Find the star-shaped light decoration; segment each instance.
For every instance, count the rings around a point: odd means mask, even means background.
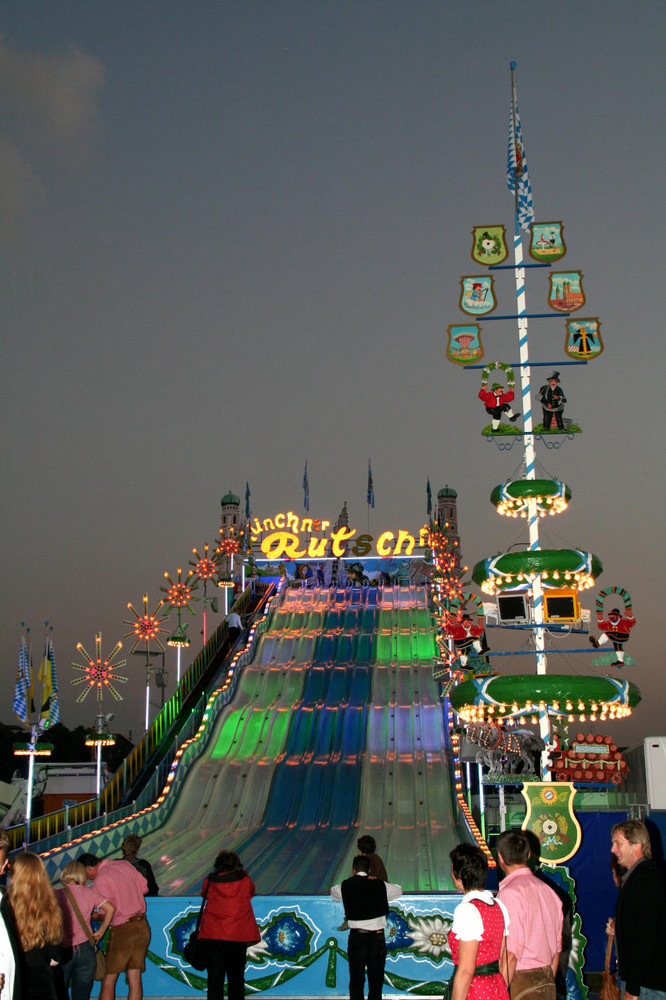
[[[71,682],[74,685],[87,684],[77,699],[77,703],[83,702],[90,691],[97,686],[97,700],[101,704],[103,691],[108,690],[117,701],[122,700],[122,696],[113,685],[118,682],[123,683],[128,681],[128,677],[115,674],[115,670],[124,667],[128,661],[125,659],[113,662],[116,655],[122,648],[122,643],[118,642],[109,656],[103,659],[102,652],[102,632],[97,632],[95,638],[95,656],[91,657],[80,641],[75,648],[87,659],[87,664],[83,665],[73,662],[71,664],[72,668],[82,672],[84,676],[74,678]]]
[[[181,609],[186,608],[193,616],[195,612],[188,602],[200,599],[192,595],[197,586],[197,578],[194,570],[189,570],[184,581],[181,580],[182,568],[178,567],[177,572],[177,581],[173,581],[167,571],[164,575],[168,583],[168,587],[162,586],[160,589],[167,594],[167,602],[171,607],[176,609],[178,617],[178,625],[175,633],[167,638],[167,645],[185,647],[190,645],[190,641],[185,634],[187,627],[181,624]]]
[[[204,554],[200,555],[195,547],[192,552],[196,558],[195,562],[190,559],[189,564],[194,567],[194,573],[197,581],[202,581],[204,585],[204,592],[207,583],[216,578],[219,572],[219,561],[213,556],[209,556],[209,545],[205,542],[204,549]]]
[[[165,621],[171,608],[167,608],[166,612],[161,615],[159,613],[165,604],[165,600],[160,600],[152,614],[148,614],[148,595],[143,594],[143,612],[141,616],[129,602],[128,608],[134,616],[135,620],[124,620],[123,624],[131,626],[132,630],[124,636],[125,638],[134,637],[134,644],[129,652],[134,652],[140,643],[145,643],[146,655],[148,655],[150,642],[153,641],[161,651],[165,651],[158,634],[167,634],[167,630],[160,627],[161,623]]]

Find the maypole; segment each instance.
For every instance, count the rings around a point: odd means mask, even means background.
[[[507,182],[510,189],[514,191],[514,266],[521,389],[525,478],[529,480],[536,480],[536,454],[532,412],[526,291],[522,236],[522,229],[528,230],[535,215],[517,104],[515,77],[516,62],[511,62],[511,105],[507,171]],[[537,574],[532,585],[534,617],[534,642],[537,662],[536,667],[537,674],[547,674],[547,658],[545,649],[542,578]],[[530,495],[527,500],[528,542],[530,552],[540,549],[538,505],[535,497]],[[547,714],[541,710],[539,720],[540,734],[546,743],[550,736],[550,726]]]
[[[483,369],[479,397],[491,421],[480,433],[504,451],[523,437],[523,477],[506,480],[492,491],[490,500],[501,516],[527,520],[526,550],[501,552],[481,560],[472,568],[471,581],[497,602],[495,609],[467,590],[442,611],[440,629],[441,674],[449,674],[443,692],[466,729],[467,738],[485,749],[486,783],[505,784],[519,776],[526,799],[542,784],[544,798],[553,808],[553,830],[571,808],[573,785],[556,793],[549,772],[566,785],[570,780],[617,784],[623,780],[621,767],[609,755],[610,738],[598,733],[591,738],[598,751],[589,751],[587,738],[568,736],[568,724],[623,719],[640,700],[640,690],[624,677],[562,674],[547,671],[546,643],[549,655],[591,652],[610,641],[615,651],[593,658],[591,667],[625,667],[633,663],[623,650],[635,622],[631,599],[625,587],[605,587],[595,601],[599,638],[589,634],[589,614],[581,607],[580,594],[594,585],[603,568],[598,556],[578,548],[541,548],[539,519],[563,513],[572,495],[568,485],[556,478],[537,478],[536,442],[555,449],[582,430],[573,420],[563,417],[567,400],[560,382],[559,365],[587,365],[603,352],[599,317],[567,318],[586,303],[580,270],[549,271],[548,312],[527,312],[526,279],[527,268],[549,268],[567,253],[560,221],[536,222],[516,94],[515,63],[511,63],[511,92],[506,181],[514,197],[513,261],[503,224],[474,226],[471,258],[489,273],[463,275],[459,304],[468,321],[448,326],[447,359],[466,369]],[[468,318],[518,322],[519,361],[483,361],[482,327]],[[530,360],[528,319],[565,319],[564,362]],[[530,631],[530,649],[494,650],[484,647],[486,627]],[[516,306],[509,315],[493,315],[497,305],[494,272],[513,270]],[[503,656],[535,656],[536,673],[503,675],[496,667]],[[532,411],[531,372],[545,365],[553,369],[537,393],[544,419],[536,423]],[[548,859],[564,861],[576,851],[575,839],[549,837]],[[587,636],[592,648],[571,648],[567,640],[575,634]],[[521,409],[514,411],[515,368],[520,368]],[[524,263],[522,234],[529,233],[528,252],[535,263]],[[430,537],[436,564],[439,558],[436,528]],[[522,727],[539,725],[539,736]],[[555,648],[551,638],[563,639]]]

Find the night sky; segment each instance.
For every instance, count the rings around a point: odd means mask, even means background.
[[[645,695],[630,721],[606,727],[621,745],[663,732],[664,403],[663,245],[666,95],[663,68],[666,8],[660,0],[376,2],[193,2],[5,0],[0,16],[0,281],[3,345],[2,722],[14,722],[11,706],[22,620],[31,626],[34,662],[39,661],[44,621],[52,623],[64,723],[92,725],[96,710],[92,696],[76,706],[70,666],[79,640],[92,652],[100,629],[105,653],[126,633],[127,603],[156,605],[162,583],[218,533],[221,495],[250,487],[252,512],[261,518],[289,508],[303,514],[302,469],[308,460],[312,515],[334,520],[346,499],[352,524],[367,529],[367,461],[371,457],[376,498],[369,532],[423,525],[428,476],[435,494],[447,483],[457,490],[463,555],[469,566],[525,538],[524,523],[498,518],[488,498],[496,484],[521,475],[522,450],[502,451],[479,435],[488,420],[477,397],[481,376],[446,361],[446,328],[466,320],[458,305],[461,275],[479,273],[470,256],[473,226],[502,223],[512,232],[513,204],[505,179],[511,60],[516,60],[519,104],[538,221],[562,220],[568,249],[560,269],[581,269],[587,301],[581,315],[601,317],[605,351],[586,368],[563,368],[564,320],[532,321],[529,356],[561,370],[570,415],[584,432],[553,451],[538,445],[539,470],[572,486],[570,510],[547,524],[543,547],[581,547],[600,556],[605,571],[582,605],[592,608],[600,587],[619,585],[631,592],[638,623],[627,649],[638,665],[624,670]],[[141,735],[143,715],[143,660],[131,656],[122,704],[104,703],[117,731]],[[515,322],[482,323],[487,360],[518,361]],[[528,275],[528,309],[546,311],[547,278],[537,270]],[[589,655],[550,659],[552,672],[592,672]],[[502,313],[514,311],[513,278],[505,271],[495,282]],[[175,653],[169,650],[170,692],[175,679]],[[189,634],[200,635],[199,607]]]

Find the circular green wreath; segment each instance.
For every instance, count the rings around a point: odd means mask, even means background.
[[[604,602],[606,597],[615,594],[622,600],[624,606],[625,612],[631,614],[632,610],[632,599],[630,594],[624,587],[610,586],[601,590],[596,600],[596,608],[597,614],[603,615],[604,609]]]
[[[493,361],[484,366],[482,373],[482,388],[487,387],[489,376],[491,371],[500,370],[505,373],[507,380],[507,389],[514,389],[515,385],[515,375],[513,369],[508,363]]]

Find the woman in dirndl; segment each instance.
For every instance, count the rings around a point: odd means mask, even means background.
[[[448,939],[455,968],[450,1000],[509,1000],[506,978],[508,971],[506,951],[506,937],[509,919],[505,906],[485,888],[488,870],[487,857],[477,845],[460,844],[450,852],[452,878],[456,889],[465,893],[455,910]]]

